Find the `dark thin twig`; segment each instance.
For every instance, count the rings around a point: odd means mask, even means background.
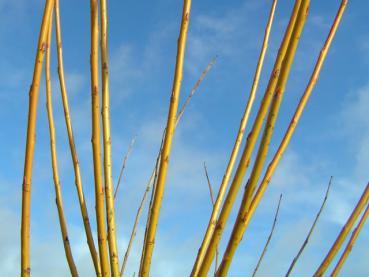
[[[126,153],[124,157],[122,165],[119,176],[118,180],[114,194],[114,199],[116,198],[117,192],[118,192],[121,181],[126,165],[127,161],[129,156],[132,151],[137,136],[135,136],[132,140]]]
[[[209,190],[212,206],[214,207],[215,202],[213,194],[213,191],[209,176],[206,164],[204,161],[204,169],[207,180]],[[219,252],[217,247],[216,251],[215,262],[214,268],[215,266],[214,275],[215,277],[216,270],[217,272],[219,257]]]
[[[212,187],[209,177],[206,164],[204,161],[204,165],[203,163],[205,174],[206,176],[209,189],[211,201],[212,205],[214,205],[214,200]]]
[[[261,255],[256,266],[252,275],[253,277],[255,276],[258,269],[267,250],[269,244],[273,235],[276,224],[278,218],[279,208],[280,210],[280,205],[282,198],[282,193],[279,198],[278,204],[274,219],[270,234],[265,245]]]
[[[313,232],[320,215],[324,208],[327,200],[330,189],[332,182],[333,176],[331,176],[329,182],[324,199],[321,206],[319,211],[318,212],[314,221],[306,238],[298,253],[294,259],[293,260],[286,274],[286,277],[290,275],[291,272],[297,261],[301,255],[304,249],[308,243],[311,236]]]

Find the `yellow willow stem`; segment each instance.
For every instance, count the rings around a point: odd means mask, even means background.
[[[98,241],[102,276],[110,276],[109,259],[107,249],[105,220],[104,207],[104,193],[102,172],[101,151],[100,137],[101,133],[100,126],[100,115],[99,92],[99,63],[98,59],[99,45],[98,5],[98,0],[90,0],[91,18],[91,52],[90,59],[91,73],[92,121],[92,139],[93,161],[94,167],[95,189],[95,198],[96,203],[95,207],[96,211],[97,229]]]
[[[23,180],[22,189],[22,207],[21,230],[21,276],[30,276],[30,228],[30,215],[31,193],[31,188],[32,170],[34,154],[36,121],[37,117],[37,107],[39,92],[39,87],[42,71],[42,65],[44,60],[45,52],[48,46],[47,41],[48,27],[53,8],[54,2],[53,0],[47,0],[45,4],[43,17],[39,35],[32,82],[29,93],[29,103],[28,114],[27,133],[25,155]]]
[[[252,128],[247,138],[246,144],[234,177],[226,197],[218,219],[204,256],[203,262],[199,265],[199,276],[205,276],[209,269],[213,259],[220,240],[226,223],[234,203],[241,184],[249,164],[252,152],[254,147],[265,117],[268,110],[276,87],[280,72],[282,63],[291,37],[301,2],[301,0],[296,0],[291,16],[274,65],[271,76],[260,107]]]
[[[100,0],[100,11],[101,33],[101,55],[102,77],[102,121],[103,129],[104,151],[104,168],[105,186],[106,208],[108,235],[109,251],[110,255],[111,273],[112,277],[118,277],[120,273],[119,268],[116,231],[115,209],[112,176],[111,147],[110,113],[109,94],[109,83],[107,37],[107,11],[106,0]]]
[[[205,251],[215,228],[217,219],[222,201],[227,188],[242,141],[251,110],[253,105],[264,61],[264,60],[268,46],[269,39],[277,3],[277,0],[274,0],[270,12],[268,22],[266,28],[261,50],[259,57],[253,82],[251,90],[245,110],[241,120],[238,132],[227,167],[221,183],[217,197],[213,207],[212,211],[204,237],[204,238],[198,252],[191,276],[195,276],[198,272],[199,266],[202,262],[204,257]]]
[[[369,183],[368,183],[365,190],[355,208],[346,223],[343,227],[341,231],[336,240],[323,261],[315,273],[314,276],[320,277],[324,274],[330,264],[341,247],[346,238],[353,226],[357,219],[368,202],[369,198]]]
[[[139,276],[148,276],[149,274],[157,226],[159,217],[160,209],[164,191],[165,183],[168,167],[170,153],[177,115],[178,104],[183,74],[183,67],[185,50],[188,30],[190,12],[191,4],[191,0],[184,0],[181,28],[178,43],[177,56],[176,65],[171,98],[164,142],[161,156],[162,156],[160,164],[157,183],[153,203],[150,214],[145,242],[144,250],[141,257],[142,261],[140,267]]]
[[[367,205],[367,207],[364,212],[357,226],[353,232],[351,237],[345,249],[340,258],[331,275],[331,276],[336,277],[340,271],[349,254],[350,254],[354,244],[360,233],[365,223],[365,222],[369,215],[369,205]]]
[[[49,47],[48,47],[46,55],[45,71],[46,87],[47,110],[49,126],[50,142],[53,176],[54,184],[56,196],[56,204],[58,212],[59,222],[61,230],[63,243],[66,257],[72,277],[78,276],[78,274],[72,253],[68,236],[67,226],[64,213],[62,195],[60,181],[59,177],[57,155],[54,123],[52,101],[52,96],[50,74],[50,51],[52,28],[52,14],[50,18],[47,43]]]
[[[244,218],[246,215],[248,210],[264,163],[267,155],[276,120],[279,112],[280,106],[284,93],[291,67],[302,31],[307,18],[310,2],[309,0],[303,0],[301,4],[298,16],[290,42],[281,70],[281,72],[271,106],[266,124],[255,162],[251,174],[251,176],[247,183],[241,204],[234,227],[221,263],[216,276],[226,276],[232,261],[235,252],[242,239],[244,232]]]
[[[78,157],[74,139],[73,130],[69,108],[69,104],[67,91],[65,82],[64,71],[63,55],[62,46],[62,40],[60,18],[59,0],[55,0],[55,8],[54,10],[55,14],[56,36],[57,47],[58,61],[58,68],[59,82],[61,93],[62,99],[65,118],[65,122],[67,131],[70,149],[73,164],[75,179],[75,183],[81,212],[88,245],[93,262],[95,270],[96,276],[101,276],[101,270],[98,255],[95,246],[90,223],[89,218],[88,212],[85,201]]]

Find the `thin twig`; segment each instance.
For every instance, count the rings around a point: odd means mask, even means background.
[[[211,201],[213,208],[214,208],[215,203],[213,195],[213,191],[212,187],[208,173],[207,167],[205,161],[204,163],[204,169],[207,180],[209,190]],[[217,271],[219,258],[219,252],[217,247],[216,252],[214,268],[214,277],[216,272]]]
[[[317,222],[325,206],[325,204],[327,200],[331,185],[333,177],[334,176],[331,176],[329,182],[324,199],[320,208],[310,229],[306,238],[299,251],[293,260],[286,274],[286,277],[289,276],[292,271],[292,270],[303,251],[308,243],[311,236],[313,232]]]
[[[179,121],[183,114],[186,108],[190,102],[194,94],[197,90],[208,73],[214,65],[218,57],[218,55],[216,55],[210,62],[202,73],[195,85],[192,89],[186,100],[182,107],[177,116],[177,122]]]
[[[117,192],[118,192],[121,181],[126,165],[128,158],[130,154],[131,153],[136,140],[136,135],[132,140],[126,153],[124,157],[122,165],[119,176],[118,180],[114,194],[114,199],[116,198]]]
[[[282,198],[282,193],[279,198],[278,204],[274,219],[270,234],[269,234],[268,238],[261,255],[256,266],[252,275],[254,277],[256,274],[266,252],[268,248],[268,246],[270,242],[273,235],[276,224],[278,218],[279,208],[280,210],[280,205]]]
[[[206,164],[204,161],[204,165],[203,163],[205,173],[207,180],[210,196],[212,205],[214,206],[214,202],[213,191],[211,183],[209,177]]]
[[[123,276],[124,274],[125,269],[132,246],[137,233],[137,229],[139,221],[140,218],[149,192],[151,188],[151,185],[153,181],[155,182],[154,174],[152,174],[149,180],[147,185],[143,196],[138,209],[136,215],[129,242],[125,253],[123,262],[120,273],[120,276]],[[156,163],[155,171],[152,173],[155,173],[155,177],[156,175],[157,170],[156,170],[160,155],[158,155]],[[152,201],[152,197],[151,196],[150,206]]]

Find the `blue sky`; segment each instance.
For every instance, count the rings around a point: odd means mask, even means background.
[[[369,118],[367,114],[369,103],[369,30],[366,26],[369,3],[365,1],[350,1],[313,94],[289,147],[237,252],[229,276],[248,276],[253,270],[269,232],[280,192],[284,194],[275,234],[259,272],[260,276],[283,276],[302,242],[320,206],[330,175],[335,176],[331,193],[315,233],[295,269],[294,276],[311,276],[330,247],[368,182],[369,144]],[[213,56],[219,55],[218,61],[197,92],[176,131],[166,190],[158,230],[152,269],[153,276],[186,276],[190,271],[211,210],[209,195],[202,165],[206,160],[215,192],[220,184],[249,92],[271,2],[252,0],[218,1],[193,1],[181,99],[182,103],[199,76]],[[122,159],[132,137],[137,135],[137,141],[127,166],[117,203],[117,217],[120,256],[122,260],[138,205],[154,164],[167,112],[172,82],[182,1],[158,0],[154,1],[108,1],[113,159],[113,177],[117,179]],[[44,1],[0,0],[0,100],[2,104],[0,111],[0,185],[0,215],[2,226],[0,233],[1,276],[16,276],[19,272],[19,241],[21,193],[28,98],[38,34]],[[89,55],[89,1],[61,1],[61,14],[66,77],[76,142],[89,212],[94,225],[94,198],[91,149]],[[65,277],[68,271],[64,256],[54,199],[45,102],[45,88],[41,86],[39,104],[32,198],[31,247],[31,268],[34,276],[46,276],[51,269]],[[311,1],[310,15],[303,33],[290,76],[270,151],[274,153],[307,82],[339,4],[339,0]],[[55,52],[54,47],[52,69],[54,109],[61,180],[66,213],[73,251],[81,276],[91,276],[93,269],[81,223],[56,73]],[[294,1],[279,1],[251,122],[259,105]],[[369,227],[367,223],[342,271],[342,276],[368,276]],[[141,223],[127,270],[128,277],[137,271],[144,227]],[[239,198],[221,244],[222,250],[226,245],[239,203]]]

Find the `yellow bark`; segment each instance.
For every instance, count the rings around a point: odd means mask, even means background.
[[[364,212],[357,226],[353,232],[347,245],[339,260],[334,269],[331,275],[331,276],[336,277],[340,271],[349,254],[350,254],[354,244],[360,233],[365,223],[365,222],[369,215],[369,205],[367,205],[367,207]]]
[[[48,118],[49,125],[50,143],[52,166],[54,185],[56,197],[56,204],[58,212],[59,222],[61,230],[63,243],[66,257],[70,270],[72,276],[74,277],[78,276],[77,269],[73,257],[71,249],[68,235],[67,226],[64,213],[62,195],[59,175],[58,166],[56,145],[55,132],[53,113],[52,100],[51,82],[50,75],[50,48],[51,44],[52,24],[52,13],[50,18],[48,34],[47,43],[49,47],[48,47],[46,55],[45,71],[46,91],[46,102]]]
[[[332,261],[342,245],[357,219],[368,202],[369,198],[369,184],[367,184],[366,188],[355,208],[338,236],[321,264],[313,276],[319,277],[323,275]]]
[[[148,276],[149,274],[157,227],[161,204],[163,196],[171,149],[177,114],[183,72],[184,56],[186,44],[190,12],[191,4],[191,0],[184,0],[181,28],[178,43],[177,56],[175,72],[168,116],[166,129],[166,133],[163,146],[158,176],[153,203],[151,209],[147,232],[145,238],[145,243],[142,254],[139,276]]]
[[[111,276],[116,277],[120,275],[119,268],[116,232],[115,209],[112,179],[111,147],[110,115],[109,104],[109,83],[108,60],[107,37],[107,11],[106,0],[100,0],[100,11],[101,33],[101,55],[102,77],[102,123],[103,127],[104,159],[105,194],[106,200],[106,209],[108,233],[108,238],[111,269]]]
[[[94,168],[96,208],[97,232],[102,276],[110,276],[109,259],[107,249],[104,207],[104,193],[102,172],[101,151],[100,137],[101,133],[100,126],[99,79],[99,63],[98,59],[99,45],[98,5],[98,0],[90,0],[91,16],[91,54],[90,59],[91,65],[91,75],[92,119],[92,136],[93,162]]]
[[[55,0],[55,8],[54,10],[55,14],[56,36],[57,49],[58,59],[58,69],[59,81],[62,99],[65,118],[65,122],[67,131],[70,149],[73,164],[75,179],[75,183],[81,212],[88,245],[93,262],[95,270],[96,276],[101,276],[101,270],[98,255],[96,251],[95,244],[93,238],[88,212],[85,201],[78,157],[74,139],[73,130],[69,106],[68,95],[65,81],[64,72],[64,68],[62,46],[61,26],[60,21],[60,17],[59,0]]]
[[[29,103],[28,114],[27,133],[25,155],[24,169],[22,189],[22,207],[21,230],[21,276],[30,276],[31,267],[30,266],[30,214],[32,170],[34,153],[35,139],[35,133],[37,114],[37,108],[39,92],[39,87],[42,71],[42,67],[47,46],[48,27],[53,8],[54,2],[53,0],[47,0],[45,4],[43,17],[40,30],[37,49],[32,82],[29,93]]]

